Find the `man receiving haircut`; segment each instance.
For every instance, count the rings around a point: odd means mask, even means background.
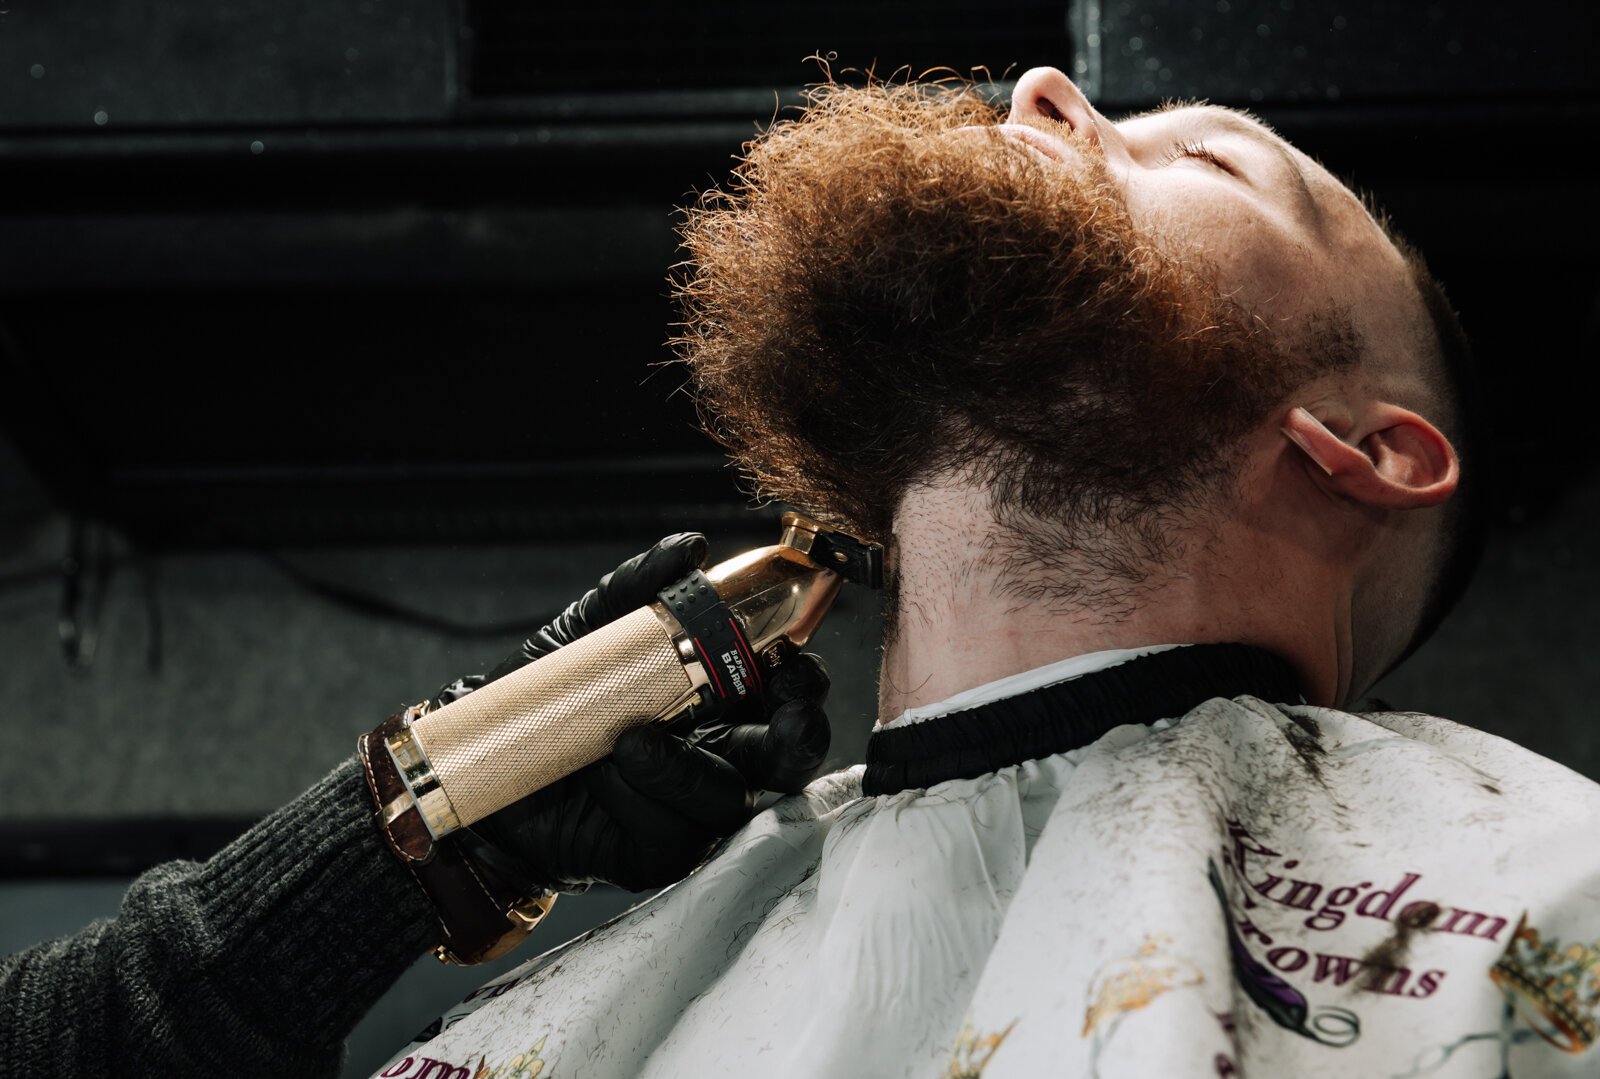
[[[1592,1075],[1600,980],[1600,863],[1586,839],[1600,822],[1600,787],[1514,745],[1424,714],[1350,711],[1363,692],[1426,638],[1460,591],[1481,539],[1471,498],[1480,432],[1460,328],[1421,260],[1321,166],[1245,113],[1187,104],[1110,123],[1059,70],[1035,68],[1019,79],[1007,115],[961,86],[828,87],[751,144],[729,190],[708,195],[687,216],[678,344],[710,428],[766,493],[887,542],[893,583],[877,716],[865,766],[827,777],[754,819],[687,880],[588,937],[538,958],[444,1017],[440,1034],[399,1054],[387,1075],[411,1075],[429,1059],[498,1077],[535,1058],[555,1074],[849,1076]]]
[[[1474,464],[1482,440],[1464,338],[1423,261],[1320,165],[1245,113],[1185,104],[1111,123],[1058,70],[1042,68],[1021,77],[1005,116],[964,86],[828,86],[750,145],[729,190],[709,194],[687,216],[678,344],[710,429],[766,494],[887,542],[892,583],[877,718],[866,765],[827,777],[754,819],[687,880],[586,938],[540,957],[444,1017],[441,1033],[402,1052],[386,1075],[413,1075],[426,1059],[508,1076],[534,1052],[548,1071],[594,1075],[1131,1076],[1592,1075],[1600,993],[1600,863],[1587,840],[1600,820],[1600,787],[1514,745],[1424,714],[1350,711],[1368,688],[1423,641],[1460,593],[1481,542]]]
[[[384,1064],[389,1079],[671,1076],[862,1077],[1594,1075],[1600,1029],[1600,787],[1511,744],[1424,714],[1355,711],[1365,690],[1427,638],[1462,589],[1482,538],[1474,493],[1482,439],[1465,343],[1444,295],[1419,258],[1320,166],[1244,113],[1188,104],[1110,123],[1059,70],[1033,69],[1018,81],[1008,115],[960,85],[822,86],[804,111],[752,142],[729,190],[710,194],[687,215],[678,346],[711,430],[765,493],[886,543],[891,587],[877,717],[864,765],[810,782],[827,753],[826,674],[807,656],[787,658],[741,712],[625,732],[609,756],[476,823],[455,856],[459,883],[510,882],[522,894],[675,884],[625,915],[477,990]],[[387,845],[364,752],[203,863],[169,862],[134,881],[116,918],[0,960],[0,1074],[337,1074],[347,1032],[408,964],[453,931],[399,849]],[[623,563],[493,670],[449,683],[434,700],[446,704],[635,610],[705,560],[705,537],[683,532]],[[792,794],[751,820],[751,796],[760,789]]]

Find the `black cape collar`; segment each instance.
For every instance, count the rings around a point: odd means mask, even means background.
[[[1298,703],[1303,697],[1288,663],[1261,648],[1240,644],[1202,644],[1170,649],[1004,699],[870,735],[862,793],[871,796],[924,788],[949,779],[973,778],[1026,761],[1061,753],[1092,743],[1114,727],[1180,717],[1205,700],[1251,695],[1268,701]]]

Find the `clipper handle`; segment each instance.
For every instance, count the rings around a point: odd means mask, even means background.
[[[649,604],[385,736],[385,743],[408,793],[384,808],[386,822],[402,817],[414,804],[434,839],[474,823],[610,753],[621,732],[676,715],[706,691],[710,700],[732,701],[760,689],[759,654],[781,639],[803,647],[817,628],[847,578],[876,588],[881,580],[881,549],[793,513],[784,515],[780,544],[750,551],[681,580]]]
[[[415,721],[410,728],[426,768],[430,767],[438,789],[426,791],[426,776],[412,786],[431,832],[437,837],[472,823],[609,754],[620,733],[674,712],[693,693],[690,679],[669,632],[651,605],[641,608]],[[408,763],[395,753],[404,775]]]

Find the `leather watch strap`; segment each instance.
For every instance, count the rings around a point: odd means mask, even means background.
[[[388,749],[387,740],[426,712],[426,706],[413,706],[390,717],[375,730],[363,734],[358,741],[358,754],[378,811],[377,822],[392,853],[404,864],[432,903],[443,935],[435,954],[443,961],[469,965],[493,959],[511,950],[527,936],[554,901],[554,895],[519,896],[490,869],[467,856],[454,837],[433,838]]]
[[[376,729],[361,736],[358,749],[368,783],[379,809],[381,826],[392,852],[407,864],[426,862],[434,856],[435,841],[426,826],[419,809],[387,748],[388,739],[408,727],[413,716],[426,713],[420,705],[393,714]]]

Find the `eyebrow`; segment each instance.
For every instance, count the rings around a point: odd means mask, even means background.
[[[1182,101],[1170,101],[1157,108],[1125,118],[1133,120],[1176,113],[1187,113],[1182,119],[1189,125],[1210,130],[1221,129],[1262,142],[1276,151],[1285,164],[1295,187],[1297,199],[1307,217],[1320,226],[1323,218],[1323,208],[1312,194],[1303,167],[1290,151],[1285,140],[1263,121],[1247,113],[1222,106]]]

